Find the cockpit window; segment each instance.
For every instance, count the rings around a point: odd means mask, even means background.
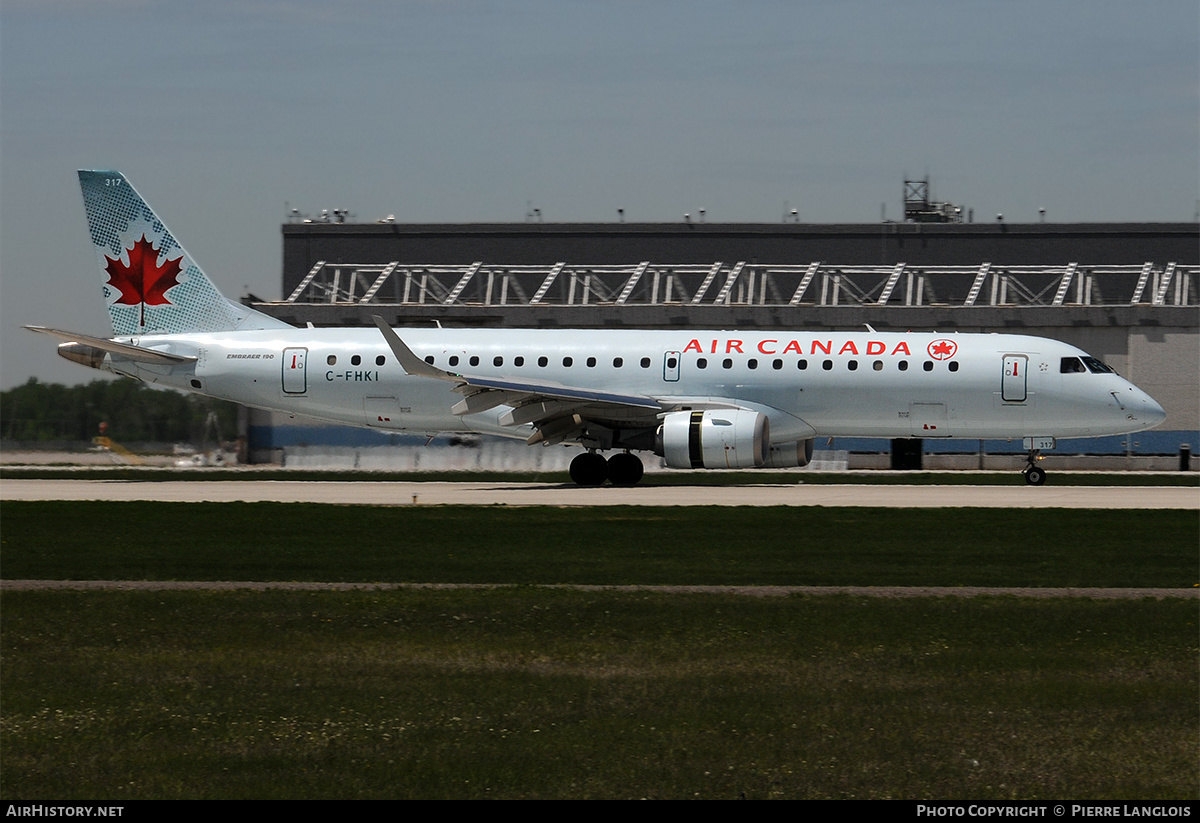
[[[1087,356],[1081,358],[1084,363],[1090,372],[1099,374],[1106,373],[1116,373],[1114,369],[1096,358]]]
[[[1068,373],[1086,373],[1087,370],[1078,357],[1063,357],[1061,359],[1060,372],[1065,374]]]

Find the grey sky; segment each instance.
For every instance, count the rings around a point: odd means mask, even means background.
[[[345,206],[367,222],[391,213],[404,222],[520,221],[530,200],[550,221],[612,221],[621,206],[631,221],[674,221],[705,207],[710,221],[778,221],[785,200],[811,222],[874,222],[886,201],[888,218],[899,218],[902,175],[932,177],[935,196],[974,208],[978,218],[1035,221],[1039,206],[1055,221],[1191,221],[1200,195],[1200,12],[1193,0],[1147,2],[758,2],[304,2],[300,0],[176,3],[129,0],[5,0],[0,9],[0,387],[29,379],[75,383],[98,375],[55,357],[53,341],[19,329],[30,322],[101,333],[108,331],[74,169],[115,167],[123,171],[225,293],[279,297],[280,237],[286,202],[306,212]]]

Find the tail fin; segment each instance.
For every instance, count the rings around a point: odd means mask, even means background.
[[[103,289],[114,337],[146,334],[247,329],[289,328],[287,323],[225,299],[140,195],[118,171],[78,171],[92,241],[104,276]]]

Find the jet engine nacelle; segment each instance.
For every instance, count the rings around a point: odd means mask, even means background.
[[[814,449],[814,439],[810,438],[802,441],[774,444],[770,444],[767,456],[766,467],[773,468],[783,468],[804,467],[811,461]]]
[[[666,415],[659,430],[656,452],[663,456],[668,466],[675,468],[754,468],[763,466],[766,461],[769,444],[769,427],[767,417],[761,413],[745,410],[700,410],[687,412],[674,412]]]

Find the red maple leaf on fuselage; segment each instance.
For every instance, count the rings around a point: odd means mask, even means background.
[[[950,344],[944,341],[940,341],[931,347],[931,353],[934,355],[948,356],[952,354],[953,350]]]
[[[181,272],[182,255],[174,260],[166,260],[159,266],[158,261],[159,252],[144,235],[128,250],[129,264],[123,263],[120,257],[114,259],[104,255],[107,261],[106,270],[110,277],[108,284],[118,289],[121,294],[114,303],[125,305],[142,305],[140,325],[145,326],[145,305],[172,305],[165,295],[166,291],[179,284],[178,277]]]

